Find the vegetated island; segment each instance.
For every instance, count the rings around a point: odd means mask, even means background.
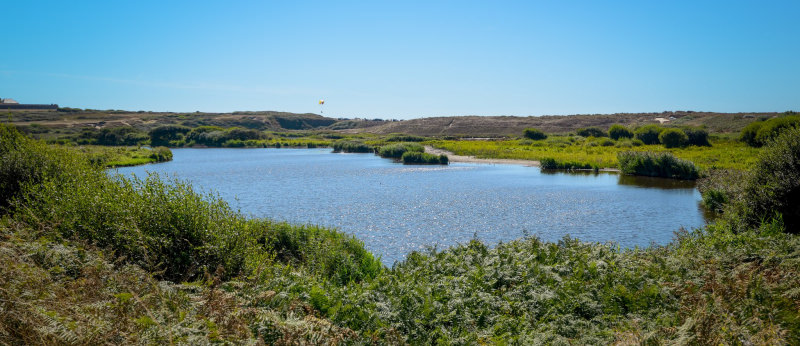
[[[533,344],[698,343],[800,344],[800,237],[800,131],[786,114],[765,119],[741,132],[753,135],[754,145],[739,146],[738,138],[709,136],[711,147],[730,146],[747,158],[746,170],[712,170],[700,183],[705,201],[721,214],[715,223],[694,231],[679,231],[671,244],[624,250],[613,244],[584,243],[567,237],[554,244],[530,237],[489,247],[477,240],[447,249],[410,253],[406,259],[387,269],[358,240],[334,230],[249,218],[237,212],[215,196],[199,194],[188,183],[152,176],[142,179],[109,175],[85,153],[27,138],[10,125],[0,125],[0,279],[0,342],[11,344],[181,343],[196,344],[218,342],[282,344],[313,343],[397,344],[510,343]],[[469,150],[483,147],[487,156],[508,155],[506,148],[569,148],[579,141],[584,152],[601,155],[618,144],[604,145],[596,130],[559,136],[539,130],[548,138],[516,138],[497,141],[463,141]],[[669,149],[670,137],[685,138],[673,130],[646,128],[639,133],[658,133],[660,144],[637,144],[629,138],[631,146]],[[644,152],[629,159],[644,171],[661,169],[652,162],[670,161],[669,156]],[[448,148],[454,139],[425,137],[421,142],[404,137],[401,142],[423,143]],[[350,138],[388,142],[387,137],[355,132]],[[274,133],[277,143],[289,143],[299,132]],[[306,137],[339,136],[338,132],[308,132]],[[188,131],[167,144],[186,144]],[[83,139],[96,139],[94,128]],[[683,143],[683,150],[692,151],[694,146]],[[409,145],[404,152],[419,152]]]

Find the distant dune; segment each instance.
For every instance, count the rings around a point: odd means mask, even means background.
[[[470,116],[436,117],[398,121],[355,119],[339,119],[308,113],[303,114],[269,111],[253,111],[226,113],[213,113],[139,112],[115,110],[86,110],[60,107],[58,110],[20,110],[8,112],[12,123],[23,127],[34,125],[51,130],[60,130],[64,133],[77,133],[83,128],[93,128],[97,129],[130,126],[146,131],[162,125],[238,127],[269,131],[322,130],[350,133],[373,133],[377,134],[400,133],[427,136],[492,137],[519,136],[525,128],[534,127],[549,133],[568,133],[584,127],[594,126],[606,129],[614,123],[633,127],[646,124],[661,124],[667,126],[703,126],[713,133],[736,133],[752,121],[778,115],[778,113],[761,112],[755,113],[723,113],[682,111],[654,113],[632,113],[519,117],[515,116]]]

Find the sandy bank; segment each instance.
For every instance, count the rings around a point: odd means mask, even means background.
[[[425,146],[425,152],[438,155],[443,154],[447,155],[450,162],[476,163],[493,164],[510,164],[537,167],[541,164],[539,161],[512,159],[488,159],[478,158],[471,156],[465,156],[457,155],[451,152],[442,149],[438,149],[430,146]]]

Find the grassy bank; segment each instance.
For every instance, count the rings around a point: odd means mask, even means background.
[[[800,342],[800,237],[786,232],[780,217],[758,220],[748,217],[749,195],[733,196],[718,224],[699,230],[678,232],[675,240],[666,246],[643,249],[621,249],[613,244],[591,244],[568,238],[553,243],[527,238],[490,247],[476,240],[449,249],[410,253],[407,259],[387,269],[356,240],[335,230],[249,218],[235,211],[212,194],[200,193],[188,184],[152,176],[139,181],[107,175],[82,154],[30,140],[0,124],[0,263],[0,335],[0,343],[17,344],[239,343],[468,344],[493,343],[549,344],[668,343],[695,344],[792,344]],[[779,164],[785,154],[760,158],[776,162],[755,175],[781,175],[775,169],[798,169]],[[756,204],[758,214],[772,215],[797,202],[789,198],[782,205]],[[763,183],[749,177],[737,193],[745,194]],[[785,185],[791,197],[798,187]],[[782,184],[764,183],[774,189]]]
[[[87,155],[90,161],[105,167],[118,167],[133,166],[152,163],[164,162],[172,160],[172,153],[169,148],[163,147],[147,148],[149,147],[127,147],[87,145],[77,147],[76,150]]]
[[[711,138],[711,147],[703,146],[690,146],[682,148],[666,148],[662,145],[636,145],[630,140],[613,141],[607,138],[585,138],[577,136],[551,136],[546,139],[537,141],[525,140],[480,140],[470,141],[442,140],[428,142],[434,147],[450,151],[458,155],[474,156],[480,158],[535,160],[553,159],[559,162],[572,162],[581,166],[605,168],[618,168],[617,156],[619,152],[632,151],[669,152],[678,158],[694,162],[700,169],[734,169],[745,170],[754,164],[759,150],[733,139],[721,138]]]

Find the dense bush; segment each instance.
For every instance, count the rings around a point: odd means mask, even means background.
[[[47,146],[43,143],[29,139],[17,131],[15,127],[8,125],[0,124],[0,215],[4,212],[15,198],[20,197],[23,188],[30,185],[35,186],[40,184],[51,176],[63,174],[79,177],[81,172],[90,169],[88,160],[77,157],[64,148],[48,150]]]
[[[162,162],[171,161],[173,156],[172,152],[169,148],[165,147],[154,147],[156,148],[152,148],[152,154],[149,156],[152,158],[157,162]]]
[[[631,130],[624,126],[619,124],[615,124],[610,126],[608,133],[610,138],[617,140],[624,138],[633,138],[634,134]]]
[[[214,126],[200,126],[191,130],[185,137],[185,141],[190,144],[197,144],[215,147],[221,146],[226,147],[239,147],[244,146],[244,142],[249,141],[257,140],[265,138],[264,134],[260,131],[252,129],[236,128],[231,128],[225,129]]]
[[[743,129],[740,136],[740,140],[754,147],[760,147],[766,144],[772,139],[778,136],[783,130],[791,128],[800,127],[800,116],[796,115],[792,112],[787,112],[786,115],[764,121],[757,121],[749,124],[745,127]]]
[[[761,147],[760,143],[756,140],[756,136],[759,130],[764,123],[763,121],[756,121],[749,124],[742,129],[739,140],[744,142],[750,146],[755,147]]]
[[[677,148],[686,146],[688,141],[688,136],[682,130],[675,128],[669,128],[662,130],[658,137],[660,143],[661,143],[667,148]]]
[[[687,145],[702,146],[711,146],[711,145],[708,139],[708,133],[705,129],[693,127],[681,127],[682,131],[687,135]]]
[[[333,152],[358,153],[366,153],[375,152],[373,147],[362,142],[350,140],[339,140],[332,143]]]
[[[402,158],[403,154],[410,151],[415,152],[424,152],[425,148],[421,145],[414,143],[398,143],[396,144],[386,145],[379,147],[377,152],[379,156],[387,158]]]
[[[787,129],[794,128],[800,126],[800,116],[783,116],[781,117],[772,119],[765,121],[759,129],[755,137],[755,142],[760,146],[766,145],[773,139],[780,135],[781,132]]]
[[[634,131],[635,137],[636,139],[641,140],[645,144],[650,145],[659,144],[659,134],[665,129],[660,126],[652,124],[653,125],[647,125],[640,127]]]
[[[587,127],[589,128],[584,128],[578,129],[576,133],[580,136],[587,137],[607,137],[608,135],[606,132],[599,128],[595,127]]]
[[[150,138],[150,142],[152,146],[170,146],[170,141],[178,141],[183,140],[185,134],[191,131],[189,127],[177,125],[164,125],[152,129],[149,133]]]
[[[422,152],[408,151],[403,154],[402,155],[401,159],[404,164],[445,164],[445,165],[449,163],[449,159],[445,154],[440,155],[436,155]]]
[[[79,144],[91,144],[111,146],[129,146],[145,144],[149,138],[148,134],[135,128],[128,126],[122,126],[124,127],[106,128],[99,130],[92,128],[83,129],[73,140]]]
[[[538,129],[534,128],[525,128],[523,132],[523,136],[526,138],[534,140],[542,140],[547,138],[547,135],[542,131]]]
[[[791,128],[782,132],[775,140],[770,142],[759,156],[759,160],[753,169],[743,188],[743,196],[737,200],[738,212],[750,227],[756,227],[763,221],[768,220],[777,214],[781,215],[787,231],[800,234],[800,128]]]
[[[621,152],[617,154],[620,170],[625,174],[659,177],[690,180],[697,179],[699,175],[697,168],[692,162],[675,158],[671,153],[665,152],[660,153],[644,152]]]
[[[704,205],[707,209],[716,213],[722,213],[733,199],[743,194],[743,185],[747,179],[747,173],[739,170],[725,170],[716,169],[705,172],[704,177],[697,181],[697,187],[702,196]]]

